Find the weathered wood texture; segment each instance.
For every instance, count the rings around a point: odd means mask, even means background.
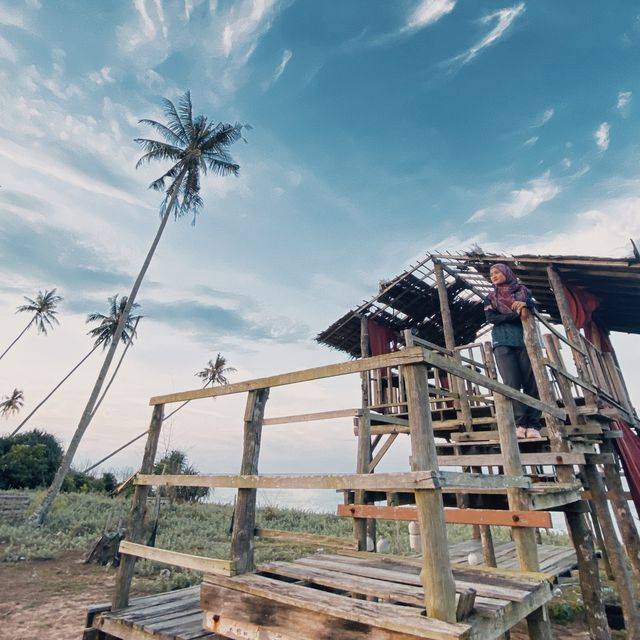
[[[128,520],[126,532],[126,540],[136,543],[143,543],[143,529],[149,491],[149,486],[140,485],[136,487]],[[112,603],[113,610],[117,610],[127,606],[131,584],[134,572],[136,560],[135,556],[125,556],[119,566],[116,578]],[[164,404],[154,406],[143,457],[141,468],[143,474],[152,473],[164,414]]]
[[[257,489],[245,488],[240,488],[237,495],[234,522],[231,541],[231,556],[235,571],[241,573],[252,571],[254,567],[254,538]],[[269,394],[268,387],[250,391],[248,395],[244,419],[244,429],[243,452],[241,466],[241,474],[257,474],[261,441],[262,425],[265,407]]]
[[[30,497],[26,495],[14,494],[0,494],[0,522],[13,522],[25,519],[27,511],[30,501]]]
[[[452,575],[448,554],[442,495],[439,490],[419,491],[415,491],[415,499],[421,533],[421,546],[423,565],[421,576],[425,592],[425,602],[427,616],[448,622],[456,622],[455,586]],[[409,365],[404,368],[405,386],[409,411],[411,447],[411,471],[432,470],[438,472],[437,457],[428,398],[426,367],[422,365]]]

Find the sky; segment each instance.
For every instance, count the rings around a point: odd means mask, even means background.
[[[85,315],[107,311],[107,297],[128,292],[159,224],[160,195],[147,187],[167,166],[134,167],[141,151],[133,139],[153,133],[137,122],[142,118],[163,119],[162,97],[177,100],[190,88],[195,111],[213,120],[251,124],[231,153],[241,167],[239,178],[208,176],[203,182],[204,208],[193,225],[190,218],[169,222],[139,295],[141,320],[137,340],[77,453],[78,468],[95,461],[147,428],[150,396],[198,387],[194,374],[220,351],[237,370],[234,381],[338,362],[344,356],[314,343],[312,338],[348,310],[374,295],[380,280],[399,274],[410,262],[435,249],[466,250],[476,243],[486,250],[623,257],[631,254],[630,238],[640,239],[640,10],[636,2],[563,1],[376,0],[80,1],[13,0],[0,3],[0,339],[7,346],[29,320],[15,308],[40,291],[56,288],[62,298],[57,326],[46,337],[30,330],[0,363],[0,396],[22,388],[26,414],[91,347]],[[210,472],[236,472],[239,466],[244,396],[194,402],[167,422],[160,449],[182,448],[196,468]],[[260,470],[286,472],[354,471],[355,441],[350,420],[265,427]],[[354,407],[360,404],[357,377],[272,389],[267,417]],[[98,351],[29,422],[69,442],[101,362]],[[640,402],[638,338],[613,335],[636,403]],[[135,469],[141,460],[141,442],[109,461],[103,469]],[[406,469],[406,447],[390,451],[388,465]],[[12,430],[20,416],[2,422],[0,432]]]

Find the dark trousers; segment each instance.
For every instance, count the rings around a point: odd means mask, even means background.
[[[498,346],[493,349],[497,366],[504,383],[538,400],[539,395],[530,361],[525,347]],[[513,399],[512,402],[516,426],[522,426],[540,429],[542,425],[541,411],[528,406]]]

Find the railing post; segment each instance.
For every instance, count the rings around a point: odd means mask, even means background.
[[[449,555],[441,489],[415,490],[415,499],[421,533],[422,567],[421,578],[424,588],[426,612],[428,616],[449,622],[456,622],[456,593]],[[411,470],[416,471],[427,470],[438,471],[437,455],[432,425],[427,380],[427,370],[425,364],[414,364],[404,367],[410,428],[411,450]]]
[[[144,521],[150,487],[137,485],[134,494],[126,531],[126,539],[135,543],[143,542]],[[129,594],[137,557],[129,555],[123,555],[118,569],[112,601],[112,610],[117,610],[128,606]],[[164,404],[154,406],[147,440],[145,447],[140,473],[145,474],[153,473],[154,464],[164,412]]]
[[[231,559],[236,573],[240,574],[254,571],[254,537],[256,514],[256,507],[257,489],[238,489],[231,543]],[[240,475],[256,475],[258,471],[258,466],[265,406],[269,395],[269,388],[249,391],[247,401],[244,418],[244,429],[243,452]]]

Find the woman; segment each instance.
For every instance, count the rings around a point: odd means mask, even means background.
[[[539,395],[531,365],[525,346],[521,315],[535,306],[530,292],[524,285],[520,284],[512,270],[506,264],[498,263],[490,267],[490,278],[494,288],[485,301],[484,309],[487,321],[493,324],[492,333],[493,349],[498,369],[505,384],[522,391],[526,394],[537,399]],[[517,438],[541,439],[542,418],[541,412],[518,401],[512,400]]]

